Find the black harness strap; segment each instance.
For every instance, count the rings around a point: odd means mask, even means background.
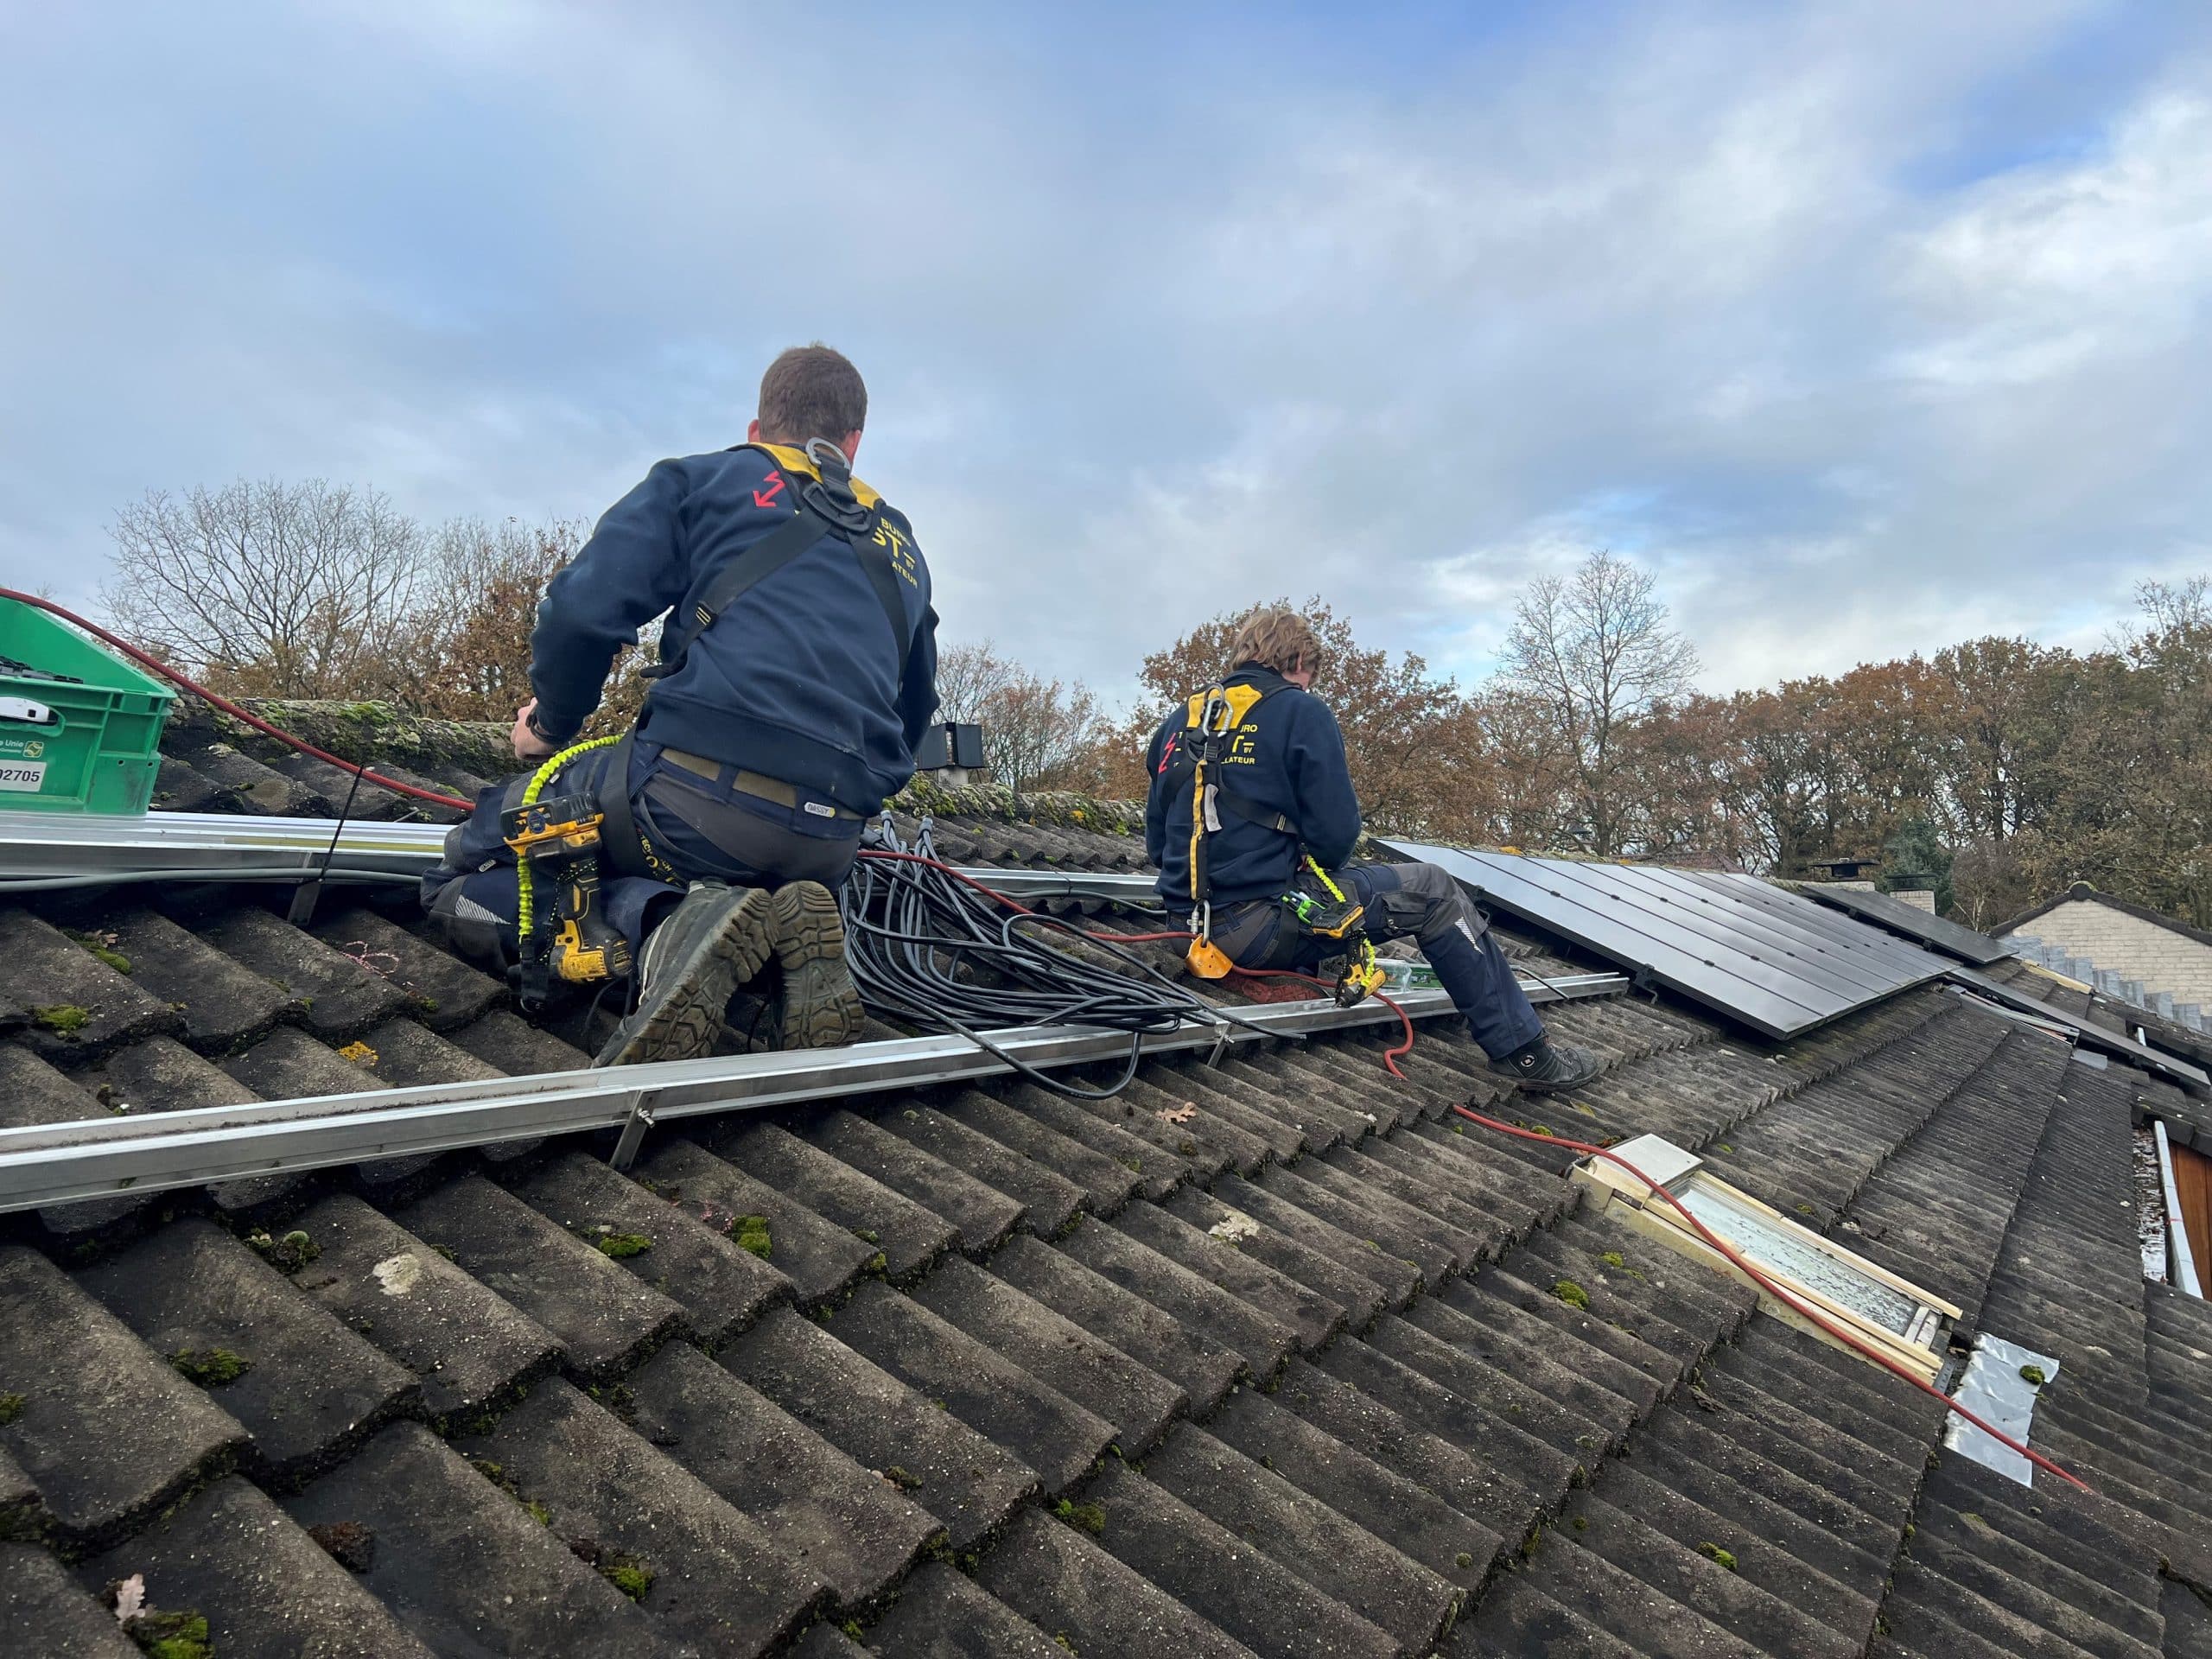
[[[664,631],[660,663],[644,671],[646,677],[658,680],[674,673],[697,638],[744,593],[810,550],[817,542],[836,532],[830,524],[802,505],[793,517],[725,563],[695,600],[689,601],[683,628],[672,650],[668,647]]]
[[[852,530],[833,524],[803,504],[791,518],[726,563],[696,600],[688,601],[683,630],[671,650],[664,632],[660,663],[643,671],[646,678],[658,680],[675,673],[693,643],[746,592],[809,551],[823,539],[834,536],[846,543],[856,558],[891,627],[898,654],[897,685],[904,683],[916,624],[910,622],[888,554],[871,538],[880,512],[871,512],[864,526]]]
[[[1302,841],[1302,832],[1297,823],[1287,815],[1272,809],[1225,784],[1217,781],[1213,785],[1217,804],[1242,819]]]
[[[627,779],[635,738],[633,730],[613,747],[599,783],[598,804],[603,815],[600,852],[612,873],[619,876],[641,876],[664,879],[649,861],[630,798]]]
[[[855,534],[851,539],[854,552],[891,626],[898,653],[898,672],[893,686],[904,687],[915,626],[908,622],[896,575],[887,551],[872,539],[863,539]]]

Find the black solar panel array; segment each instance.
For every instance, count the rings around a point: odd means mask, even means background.
[[[2001,961],[2011,954],[2005,946],[1991,937],[1920,909],[1878,891],[1822,884],[1808,884],[1798,890],[1817,901],[1843,911],[1970,963],[1984,967]]]
[[[1942,958],[1752,877],[1606,862],[1547,859],[1392,842],[1386,844],[1402,855],[1437,863],[1492,905],[1668,986],[1774,1038],[1786,1038],[1944,974]]]

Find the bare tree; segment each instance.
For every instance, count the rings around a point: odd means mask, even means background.
[[[1694,650],[1669,623],[1667,607],[1655,596],[1655,578],[1608,551],[1594,551],[1570,577],[1542,577],[1519,601],[1500,673],[1504,690],[1544,710],[1552,760],[1567,769],[1576,837],[1599,855],[1615,855],[1632,839],[1636,789],[1624,739],[1655,707],[1688,693],[1698,664]]]
[[[940,652],[937,681],[941,720],[980,723],[986,760],[994,779],[1017,791],[1088,785],[1097,749],[1102,721],[1096,696],[1083,684],[1046,680],[1004,657],[988,639],[979,643],[951,645]]]
[[[239,480],[214,492],[196,486],[181,499],[157,490],[119,512],[113,528],[116,573],[103,598],[122,629],[209,677],[219,689],[251,695],[328,696],[357,695],[386,656],[413,603],[425,543],[420,529],[379,493],[311,480],[296,484]]]
[[[2139,582],[2133,591],[2141,618],[2110,631],[2108,636],[2115,651],[2141,651],[2146,639],[2173,638],[2202,639],[2212,629],[2212,579],[2200,574],[2174,584],[2152,580]]]
[[[944,721],[982,722],[988,708],[1020,671],[1020,665],[1000,655],[993,641],[986,639],[980,642],[950,644],[940,647],[935,683],[939,702],[938,717]]]

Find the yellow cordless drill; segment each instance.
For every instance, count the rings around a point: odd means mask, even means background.
[[[632,969],[628,943],[607,921],[601,900],[598,850],[604,816],[587,796],[570,794],[549,800],[530,800],[502,815],[501,833],[529,878],[521,884],[522,906],[518,918],[522,959],[521,999],[526,1007],[542,1004],[552,978],[578,984],[626,977]],[[551,901],[545,916],[536,913],[550,887]]]

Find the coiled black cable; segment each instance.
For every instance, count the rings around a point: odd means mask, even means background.
[[[911,848],[899,844],[887,820],[880,830],[887,849],[912,858],[861,857],[840,891],[848,965],[868,1009],[888,1021],[960,1035],[1039,1085],[1076,1098],[1103,1100],[1119,1093],[1136,1074],[1144,1034],[1169,1033],[1187,1023],[1263,1029],[1233,1012],[1207,1003],[1122,945],[1047,914],[1011,908],[935,864],[927,819]],[[1107,1087],[1093,1088],[1052,1077],[982,1035],[990,1027],[1083,1025],[1130,1033],[1127,1058],[1119,1077]],[[1024,933],[1059,931],[1081,942],[1082,956]]]

